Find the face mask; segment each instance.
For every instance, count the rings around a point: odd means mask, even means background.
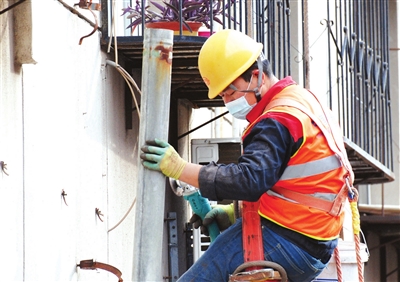
[[[246,93],[245,95],[233,101],[229,102],[225,105],[231,115],[238,119],[240,119],[245,120],[248,113],[253,109],[256,104],[250,106],[245,98]],[[248,90],[252,81],[252,76],[246,90]]]
[[[225,105],[231,115],[233,115],[235,118],[245,120],[248,113],[253,109],[256,104],[250,106],[244,96],[241,97],[237,99],[226,104]]]

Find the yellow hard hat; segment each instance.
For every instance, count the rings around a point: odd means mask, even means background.
[[[211,100],[214,98],[220,93],[253,64],[261,53],[263,46],[247,35],[239,31],[228,29],[217,32],[208,38],[202,47],[199,54],[198,63],[200,74],[203,80],[209,89],[208,96]]]

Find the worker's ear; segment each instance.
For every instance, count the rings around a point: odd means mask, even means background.
[[[254,75],[258,77],[259,73],[259,69],[255,69],[252,71],[252,75]],[[266,74],[262,73],[262,84],[264,84],[265,75]]]
[[[252,75],[259,77],[258,76],[260,71],[258,70],[260,69],[255,69],[252,71]],[[266,74],[262,73],[262,78],[264,81],[264,75]]]

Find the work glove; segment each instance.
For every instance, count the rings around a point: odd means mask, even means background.
[[[212,210],[208,212],[205,216],[203,220],[197,214],[193,214],[193,215],[188,222],[192,223],[194,228],[196,229],[200,228],[202,234],[209,236],[208,227],[210,225],[215,221],[217,224],[221,232],[225,230],[233,224],[235,223],[234,208],[233,203],[228,205],[213,205]]]
[[[180,176],[187,162],[181,158],[172,146],[168,143],[159,139],[155,139],[150,141],[146,141],[146,145],[145,145],[140,149],[144,152],[139,156],[143,160],[142,165],[147,168],[151,170],[159,171],[168,177],[179,179]]]

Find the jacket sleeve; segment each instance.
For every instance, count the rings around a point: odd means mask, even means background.
[[[281,114],[275,117],[273,114],[264,118],[256,124],[246,136],[243,141],[243,153],[239,158],[237,164],[218,164],[213,162],[205,166],[200,170],[199,179],[199,187],[203,196],[213,200],[236,200],[257,201],[259,197],[274,185],[279,179],[287,165],[288,162],[293,153],[297,151],[302,142],[302,137],[298,137],[302,131],[301,124],[296,118],[287,114]]]

